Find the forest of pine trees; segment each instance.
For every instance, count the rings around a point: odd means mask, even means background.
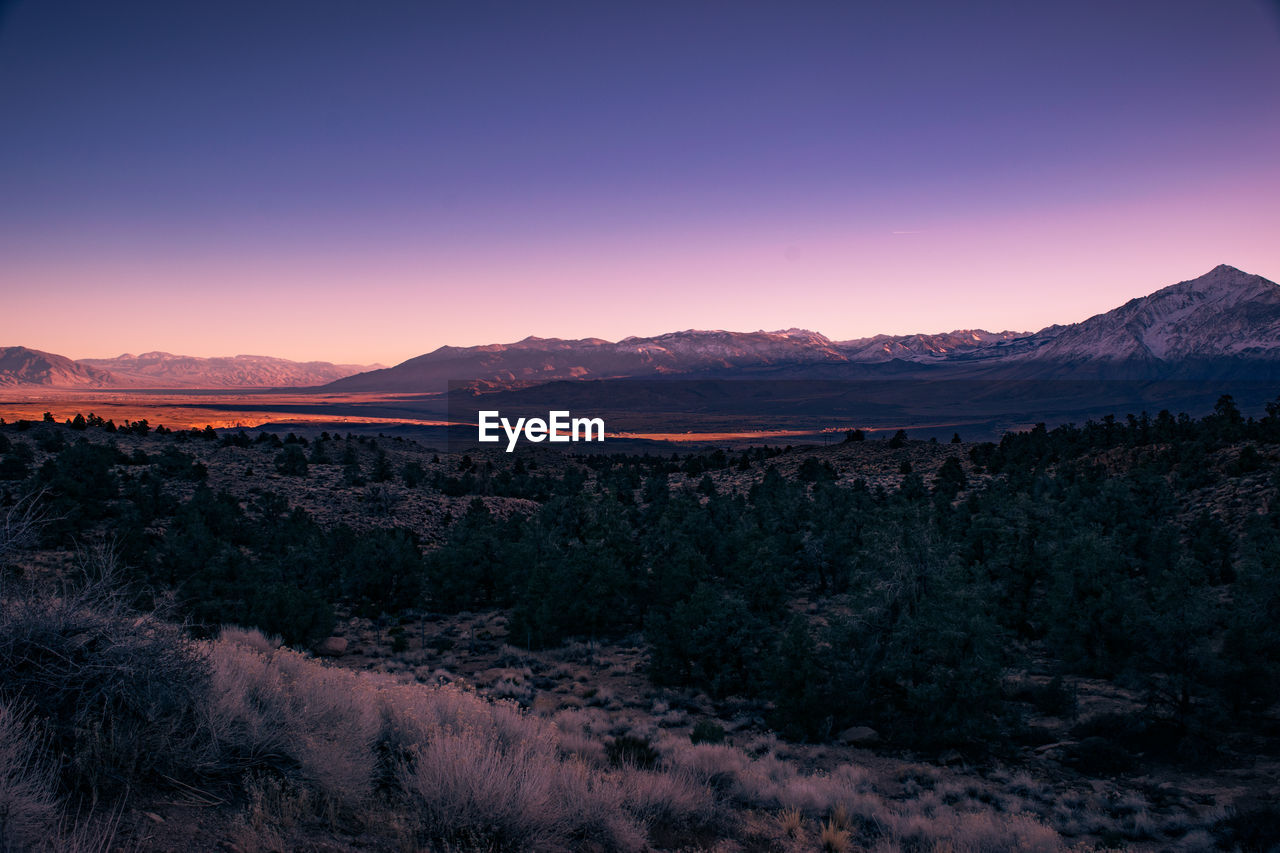
[[[789,477],[773,466],[781,451],[761,449],[676,456],[579,456],[555,473],[519,457],[503,467],[469,458],[393,468],[381,450],[362,466],[351,440],[174,432],[162,453],[127,452],[111,441],[86,441],[84,428],[107,429],[101,420],[0,428],[0,496],[42,495],[49,520],[42,533],[47,546],[65,546],[105,523],[139,590],[175,589],[179,608],[197,632],[229,622],[256,626],[300,645],[328,635],[339,603],[362,615],[503,608],[510,612],[510,643],[543,649],[576,638],[603,642],[642,634],[650,653],[649,676],[656,684],[699,687],[716,698],[747,697],[767,703],[772,727],[793,739],[823,739],[851,724],[871,724],[891,741],[915,748],[945,744],[986,751],[1018,739],[1027,702],[1047,710],[1072,701],[1061,688],[1021,695],[1008,688],[1006,672],[1033,667],[1056,675],[1114,679],[1141,692],[1148,708],[1139,729],[1125,732],[1131,745],[1153,738],[1176,752],[1212,749],[1207,733],[1248,725],[1280,696],[1280,472],[1271,458],[1280,442],[1280,403],[1260,419],[1246,419],[1225,396],[1207,418],[1144,415],[1019,433],[966,448],[975,479],[952,457],[928,480],[908,467],[894,490],[841,479],[829,463],[806,457]],[[309,464],[338,464],[360,481],[402,478],[407,487],[473,498],[436,548],[396,524],[358,533],[344,524],[323,525],[280,494],[264,493],[247,504],[206,487],[207,471],[183,445],[216,442],[261,447],[281,475],[306,478]],[[1244,478],[1260,479],[1269,499],[1232,517],[1197,503],[1213,487]],[[531,500],[531,511],[498,516],[485,501],[495,495]],[[717,487],[719,471],[756,475],[746,491]],[[189,481],[189,497],[177,499],[167,483]]]

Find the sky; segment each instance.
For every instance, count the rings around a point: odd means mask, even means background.
[[[392,364],[439,347],[549,337],[617,339],[684,329],[815,329],[834,339],[970,328],[1029,330],[1079,320],[1224,263],[1280,280],[1280,5],[1262,0],[1011,2],[567,2],[236,0],[209,3],[0,1],[0,346],[22,345],[79,358],[158,350],[194,355],[267,354],[302,360]]]

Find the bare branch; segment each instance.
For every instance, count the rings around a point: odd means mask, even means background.
[[[43,504],[43,498],[48,490],[42,489],[21,498],[0,516],[0,564],[4,563],[12,553],[31,546],[37,539],[41,529],[53,519],[49,518]]]

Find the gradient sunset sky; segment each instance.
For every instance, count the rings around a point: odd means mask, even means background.
[[[1261,0],[1109,2],[455,2],[51,2],[0,4],[0,345],[23,345],[79,358],[158,349],[193,355],[268,354],[300,359],[394,363],[445,344],[470,345],[538,336],[619,338],[690,328],[813,328],[835,339],[969,327],[1028,330],[1080,319],[1223,263],[1280,279],[1280,11]]]

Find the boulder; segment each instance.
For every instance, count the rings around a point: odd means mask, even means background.
[[[316,645],[314,651],[318,656],[329,657],[341,657],[346,653],[348,646],[348,641],[346,638],[337,636],[330,636]]]
[[[875,743],[880,740],[880,736],[878,732],[872,728],[865,726],[853,726],[842,731],[837,735],[837,739],[842,743],[849,745],[865,745]]]

